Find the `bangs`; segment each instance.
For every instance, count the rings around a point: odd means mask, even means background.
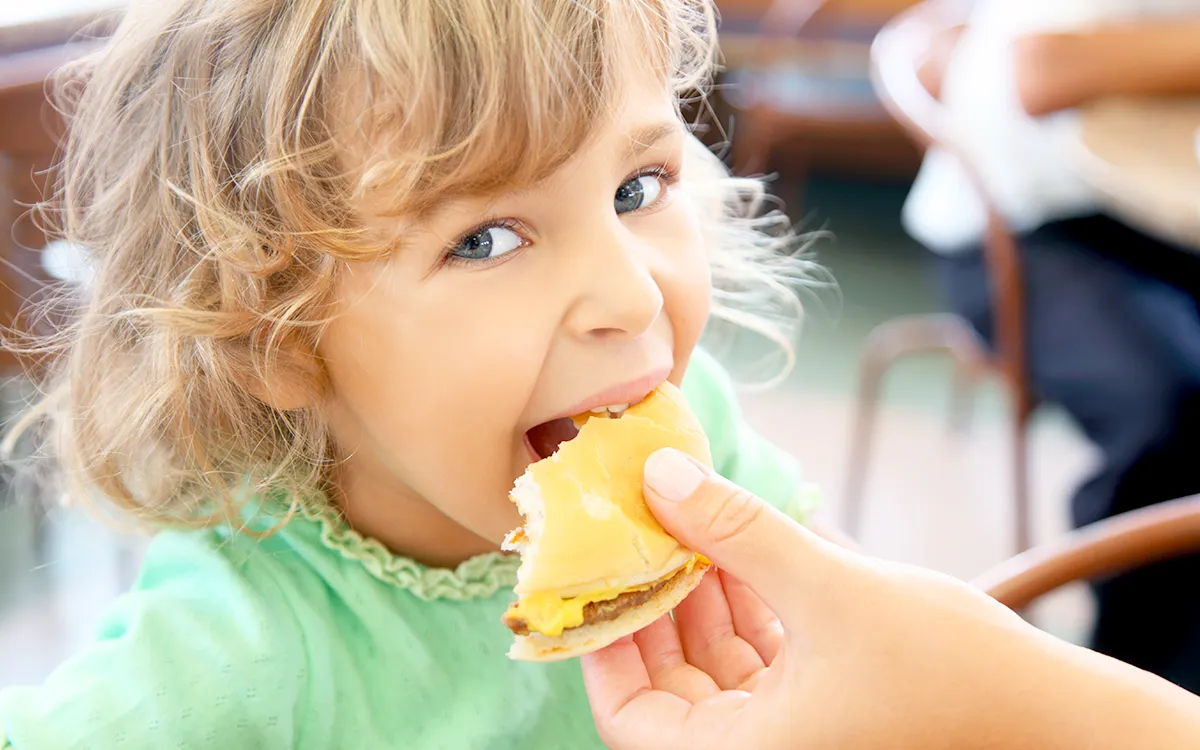
[[[344,104],[352,141],[360,146],[354,200],[378,215],[419,214],[448,197],[481,194],[533,184],[569,159],[616,108],[622,82],[630,75],[661,81],[665,91],[680,95],[701,91],[708,81],[716,55],[715,15],[708,0],[410,0],[367,0],[352,27],[361,60],[342,69],[354,71],[353,95]]]

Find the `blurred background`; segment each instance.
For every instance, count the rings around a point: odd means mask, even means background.
[[[809,315],[798,344],[796,369],[774,390],[747,392],[742,403],[752,425],[797,456],[825,498],[824,519],[852,533],[866,551],[971,579],[1014,555],[1022,546],[1059,540],[1071,527],[1068,505],[1077,486],[1096,470],[1101,457],[1062,409],[1050,402],[1035,410],[1016,350],[987,350],[963,320],[952,317],[928,249],[910,237],[901,222],[902,210],[921,163],[929,103],[917,93],[911,122],[872,71],[872,43],[889,22],[918,4],[908,0],[719,0],[725,61],[704,138],[725,146],[729,162],[738,173],[770,175],[771,189],[802,229],[820,233],[810,249],[838,286],[804,290]],[[0,514],[0,685],[36,681],[87,639],[102,607],[132,581],[143,540],[95,522],[81,511],[30,507],[5,486]],[[1,312],[7,319],[41,279],[77,276],[68,248],[51,246],[21,212],[38,194],[38,171],[50,164],[56,124],[43,105],[42,82],[48,71],[96,42],[67,40],[121,0],[0,0],[0,252]],[[1076,133],[1078,159],[1109,185],[1170,180],[1176,195],[1200,181],[1195,142],[1200,110],[1185,101],[1167,112],[1182,124],[1151,139],[1128,127],[1167,120],[1120,108],[1106,114],[1124,141],[1171,143],[1175,151],[1126,162],[1102,149],[1105,130],[1093,144]],[[1075,584],[1042,601],[1029,615],[1050,632],[1081,642],[1086,639],[1093,611],[1086,587]],[[1195,228],[1175,221],[1178,214],[1200,220],[1200,191],[1191,193],[1191,214],[1156,195],[1120,194],[1148,226],[1168,227],[1175,241]],[[907,92],[932,53],[912,47],[932,35],[899,36],[889,63],[898,92]],[[26,387],[17,377],[4,390],[10,417]],[[991,289],[996,298],[1008,295],[1003,276]],[[964,13],[972,2],[937,3]],[[1002,222],[988,241],[1004,245]]]

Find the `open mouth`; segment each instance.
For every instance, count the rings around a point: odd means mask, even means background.
[[[548,458],[555,453],[562,444],[578,436],[580,426],[590,418],[621,418],[630,404],[618,404],[592,409],[586,413],[572,417],[561,418],[548,421],[531,428],[526,434],[526,441],[532,452],[540,459]]]

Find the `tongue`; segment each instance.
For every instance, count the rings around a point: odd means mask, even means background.
[[[527,434],[530,443],[536,453],[543,459],[552,455],[557,449],[561,443],[571,440],[578,434],[578,429],[571,418],[563,418],[544,423],[529,430]]]

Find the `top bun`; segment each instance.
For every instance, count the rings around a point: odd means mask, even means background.
[[[627,409],[620,418],[584,415],[576,419],[581,424],[578,436],[562,444],[553,456],[535,463],[517,481],[511,496],[525,518],[525,526],[511,533],[504,548],[520,551],[522,560],[515,592],[520,596],[549,591],[565,598],[607,589],[627,588],[656,581],[685,565],[695,556],[666,532],[649,511],[642,494],[644,465],[649,455],[666,446],[677,449],[711,467],[712,461],[707,437],[679,389],[666,382],[641,402]]]

